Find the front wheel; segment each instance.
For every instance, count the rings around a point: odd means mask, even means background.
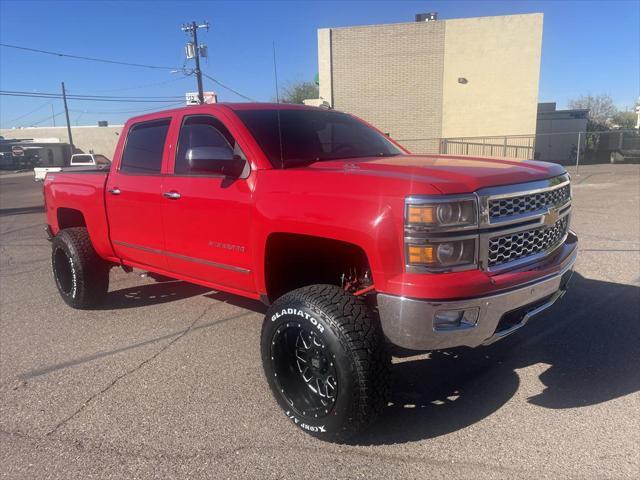
[[[287,293],[273,304],[268,311],[262,327],[261,346],[263,366],[268,383],[277,401],[286,414],[298,427],[319,438],[332,441],[341,441],[360,432],[375,420],[384,407],[389,391],[389,359],[378,322],[361,299],[333,285],[313,285]]]

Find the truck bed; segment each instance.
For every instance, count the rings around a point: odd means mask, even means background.
[[[115,258],[109,238],[108,225],[105,203],[105,187],[108,176],[109,170],[92,167],[68,167],[59,172],[51,172],[45,177],[43,188],[48,227],[53,235],[57,234],[60,229],[72,226],[82,226],[77,224],[81,220],[86,225],[97,253],[104,258]],[[82,212],[79,218],[78,212]]]
[[[78,173],[82,173],[99,171],[104,173],[109,171],[109,167],[106,167],[102,165],[76,165],[78,166],[60,167],[38,167],[34,168],[34,181],[43,181],[47,173],[67,172]]]

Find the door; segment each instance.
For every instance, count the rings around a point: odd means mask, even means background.
[[[178,141],[168,173],[164,178],[163,191],[163,214],[168,265],[171,271],[235,290],[255,292],[252,269],[249,237],[252,191],[247,180],[250,173],[249,165],[240,146],[230,132],[220,120],[212,115],[195,114],[182,117]],[[191,150],[198,147],[216,147],[212,149],[228,149],[227,155],[235,155],[245,160],[245,168],[239,177],[232,178],[213,172],[192,171],[188,159]]]
[[[110,173],[106,188],[106,205],[112,242],[116,253],[119,257],[142,266],[146,265],[163,269],[167,268],[161,210],[162,203],[162,178],[161,174],[167,134],[171,120],[167,118],[134,124],[129,129],[119,165],[116,170]]]

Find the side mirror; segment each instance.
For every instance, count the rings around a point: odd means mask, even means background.
[[[186,158],[191,172],[207,174],[221,174],[228,177],[237,177],[241,175],[245,165],[245,161],[237,155],[234,155],[232,149],[225,147],[202,146],[189,149],[186,153]]]

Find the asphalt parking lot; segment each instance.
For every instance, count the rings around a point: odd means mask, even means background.
[[[580,253],[570,290],[561,303],[517,334],[489,347],[457,350],[394,360],[394,400],[373,430],[352,445],[333,445],[316,440],[293,427],[272,399],[262,373],[258,346],[262,305],[178,281],[162,282],[113,269],[108,303],[100,310],[85,312],[68,309],[56,292],[49,266],[49,245],[44,234],[40,185],[29,176],[0,175],[0,475],[6,478],[460,478],[637,478],[640,473],[640,229],[640,165],[601,165],[581,167],[574,179],[574,227],[580,238]]]

